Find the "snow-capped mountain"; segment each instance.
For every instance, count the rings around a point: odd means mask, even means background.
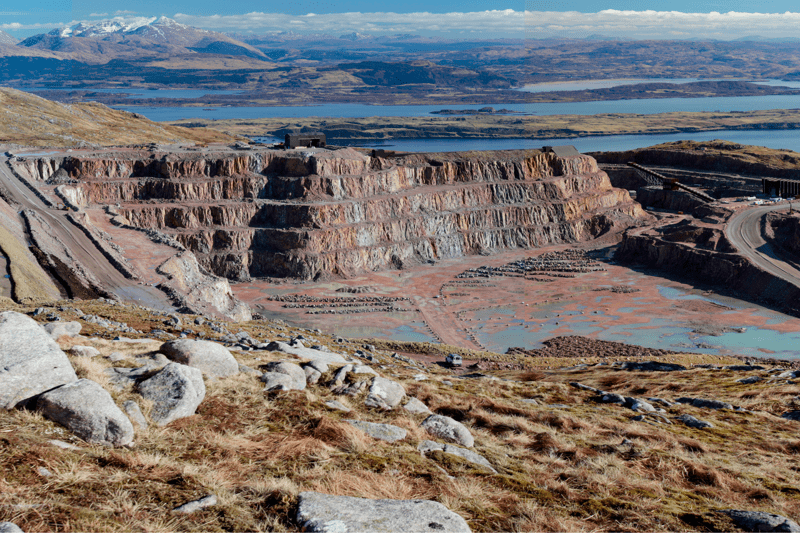
[[[19,41],[7,33],[1,30],[0,31],[0,45],[14,45]]]
[[[93,22],[83,22],[25,39],[20,45],[32,48],[70,53],[85,56],[89,55],[98,60],[103,55],[107,60],[109,56],[131,58],[139,53],[144,56],[197,53],[254,57],[261,59],[266,58],[262,52],[251,46],[220,33],[196,28],[182,24],[166,17],[117,18]]]

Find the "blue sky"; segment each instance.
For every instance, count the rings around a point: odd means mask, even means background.
[[[61,25],[119,17],[128,20],[167,16],[186,24],[219,31],[262,33],[291,30],[300,33],[322,32],[336,35],[355,31],[363,33],[414,33],[455,38],[473,37],[546,37],[553,36],[584,37],[594,34],[633,38],[671,38],[682,39],[700,37],[724,39],[752,35],[800,37],[800,14],[800,4],[795,0],[761,0],[757,2],[734,0],[659,0],[655,1],[611,0],[596,1],[582,0],[410,0],[378,3],[374,0],[299,0],[291,1],[237,0],[225,2],[213,0],[0,0],[0,28],[20,39]]]

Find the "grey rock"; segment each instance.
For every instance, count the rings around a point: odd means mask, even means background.
[[[782,378],[791,379],[800,377],[800,370],[793,371],[789,370],[791,371],[786,371],[781,373],[777,375],[777,378]]]
[[[411,397],[410,399],[403,407],[405,410],[415,414],[431,414],[430,409],[421,401],[415,397]]]
[[[736,510],[733,509],[720,511],[731,517],[735,524],[745,531],[752,532],[779,532],[800,533],[800,525],[788,518],[779,515],[763,512]]]
[[[306,377],[306,381],[307,385],[317,384],[322,375],[317,369],[309,365],[303,366],[303,369]]]
[[[369,366],[365,365],[354,365],[352,372],[355,374],[370,374],[378,377],[378,373],[374,369]]]
[[[337,400],[330,400],[325,402],[325,404],[328,408],[345,412],[349,412],[352,410]]]
[[[763,380],[764,379],[759,376],[751,376],[749,377],[736,380],[738,383],[745,384],[751,384],[756,383]]]
[[[34,320],[20,313],[8,311],[0,314],[0,408],[11,409],[43,392],[78,379],[68,358],[48,333]]]
[[[123,403],[123,409],[126,414],[132,423],[141,430],[148,428],[148,423],[139,406],[134,400],[128,400]]]
[[[615,393],[604,393],[599,397],[599,401],[603,403],[613,403],[623,405],[626,403],[625,397],[619,394]]]
[[[631,397],[625,397],[625,406],[636,412],[654,412],[657,410],[651,404],[643,400]]]
[[[138,388],[141,395],[155,403],[150,418],[159,426],[163,426],[177,419],[193,415],[205,396],[206,389],[203,380],[202,373],[199,369],[172,362],[167,365],[151,377],[139,383]]]
[[[343,363],[347,362],[342,355],[331,352],[306,348],[298,341],[292,345],[278,341],[273,341],[268,344],[267,349],[271,351],[276,351],[291,354],[303,359],[307,359],[313,361],[320,361],[328,364]]]
[[[264,391],[271,392],[294,390],[298,390],[295,387],[295,380],[290,376],[288,374],[276,372],[266,372],[260,377],[261,381],[265,383]]]
[[[24,533],[22,529],[15,524],[11,522],[0,522],[0,533]]]
[[[716,400],[713,400],[697,398],[682,397],[677,399],[676,402],[684,404],[689,404],[695,407],[699,408],[722,409],[733,409],[733,405],[729,403]]]
[[[448,444],[442,444],[427,440],[423,440],[418,447],[418,450],[424,454],[432,451],[439,450],[449,454],[455,455],[473,463],[479,465],[488,469],[494,473],[497,473],[490,463],[481,455],[468,449],[455,446]]]
[[[238,369],[240,373],[248,374],[253,375],[259,375],[262,373],[261,372],[253,368],[243,364],[239,363],[238,365]]]
[[[69,322],[58,321],[49,323],[43,326],[46,332],[55,340],[62,336],[74,337],[78,335],[82,329],[82,325],[78,322],[73,321]]]
[[[404,439],[407,434],[406,430],[390,424],[382,424],[356,420],[348,419],[347,422],[374,438],[388,442],[393,442]]]
[[[296,520],[298,525],[303,531],[333,533],[411,533],[438,532],[469,533],[471,530],[464,519],[438,502],[422,500],[374,500],[344,496],[335,496],[312,492],[302,492],[299,496],[299,502]]]
[[[266,365],[266,371],[269,373],[279,373],[288,375],[292,380],[292,390],[304,390],[306,387],[306,375],[303,369],[297,364],[286,362],[271,362]]]
[[[686,367],[678,364],[653,361],[642,362],[626,361],[620,365],[620,368],[624,370],[647,371],[657,371],[661,372],[678,371],[686,370]]]
[[[59,448],[72,451],[80,451],[81,448],[72,444],[60,440],[55,439],[47,441],[48,443]]]
[[[788,420],[796,421],[800,421],[800,410],[795,410],[784,413],[780,416]]]
[[[189,514],[217,504],[217,497],[213,493],[202,498],[184,504],[173,509],[173,512]]]
[[[334,376],[334,381],[333,379],[332,387],[336,387],[342,385],[346,379],[349,372],[353,370],[354,366],[350,364],[343,366],[338,370]]]
[[[208,376],[220,378],[234,375],[239,372],[238,363],[228,349],[217,343],[209,341],[188,339],[180,339],[164,343],[159,349],[168,359],[184,365],[199,369]]]
[[[95,357],[100,355],[100,352],[96,348],[88,346],[77,345],[70,348],[70,354],[74,356],[87,357]]]
[[[43,467],[37,467],[36,471],[40,476],[45,477],[51,477],[53,474],[47,468]]]
[[[710,423],[706,421],[700,420],[688,414],[684,414],[677,417],[677,419],[686,425],[693,428],[700,429],[713,428],[714,426]]]
[[[604,394],[604,391],[578,382],[569,382],[570,386],[571,386],[578,389],[583,390],[594,392],[598,394]]]
[[[112,353],[108,355],[108,359],[112,362],[118,362],[127,359],[127,357],[121,353],[119,352],[112,352]]]
[[[466,427],[459,422],[449,417],[435,414],[428,417],[422,422],[421,427],[431,434],[444,440],[468,447],[474,446],[474,438]]]
[[[384,408],[391,409],[399,405],[406,393],[404,388],[401,384],[383,377],[376,376],[373,380],[365,405]]]
[[[88,379],[81,379],[42,394],[37,401],[37,409],[47,418],[62,425],[79,437],[92,444],[100,444],[110,446],[124,446],[133,442],[134,430],[130,421],[115,403],[111,395],[98,384]]]
[[[674,403],[664,399],[656,397],[649,397],[646,401],[653,403],[657,403],[665,406],[666,407],[671,407],[675,405]]]
[[[311,368],[317,371],[322,374],[328,372],[329,368],[328,364],[323,361],[316,360],[318,361],[311,361],[302,366],[305,368]]]
[[[739,371],[747,371],[760,370],[764,370],[764,366],[754,365],[730,365],[722,367],[724,370]]]

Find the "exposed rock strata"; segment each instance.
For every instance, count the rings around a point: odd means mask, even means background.
[[[332,151],[262,151],[176,154],[127,153],[127,158],[115,155],[30,159],[15,162],[18,172],[36,180],[46,180],[62,170],[78,182],[70,196],[92,204],[118,204],[119,216],[133,227],[163,232],[196,254],[201,266],[215,274],[235,281],[266,276],[311,279],[330,276],[347,276],[366,271],[402,267],[420,262],[499,251],[589,240],[616,228],[624,227],[646,216],[625,191],[612,188],[607,176],[588,155],[563,158],[536,150],[450,154],[423,154],[371,158],[351,149]]]

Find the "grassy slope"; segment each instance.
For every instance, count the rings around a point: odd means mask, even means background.
[[[65,105],[54,102],[17,90],[0,87],[0,143],[14,144],[26,146],[58,146],[71,147],[87,145],[97,145],[104,146],[146,144],[151,142],[169,144],[176,143],[187,144],[221,142],[231,142],[236,139],[228,135],[207,129],[190,129],[158,124],[138,115],[112,109],[97,103]]]
[[[736,530],[717,509],[738,508],[776,512],[796,519],[800,513],[797,424],[774,416],[798,403],[796,387],[784,383],[744,385],[734,381],[747,374],[699,369],[665,374],[616,371],[611,369],[503,371],[500,379],[458,379],[434,364],[422,369],[405,365],[378,352],[382,375],[401,381],[409,392],[438,412],[462,420],[476,436],[475,450],[489,460],[500,473],[495,475],[442,452],[422,457],[415,446],[428,437],[418,426],[424,415],[364,408],[362,398],[336,397],[325,387],[266,395],[256,376],[246,375],[206,382],[208,392],[196,415],[138,434],[134,448],[115,450],[88,445],[32,412],[0,412],[0,520],[13,520],[25,530],[271,531],[292,530],[297,493],[306,490],[373,498],[417,498],[438,500],[467,519],[474,531],[662,530]],[[636,413],[615,405],[593,403],[590,393],[569,387],[572,380],[637,397],[713,396],[753,410],[752,414],[673,406],[664,413],[669,419],[686,412],[713,423],[714,429],[698,431],[677,423],[631,422]],[[115,334],[84,323],[84,334],[92,338],[60,340],[63,348],[76,344],[95,345],[105,357],[115,350],[130,358],[115,365],[134,366],[133,356],[157,349],[158,343],[139,345],[110,341]],[[165,327],[163,317],[135,307],[76,301],[67,304],[145,330]],[[281,339],[300,333],[337,351],[353,354],[361,342],[334,343],[331,337],[267,322],[252,322],[241,327],[258,339]],[[345,417],[393,424],[409,430],[408,438],[393,444],[372,440],[344,422]],[[70,357],[80,376],[106,383],[103,370],[112,365],[107,359]],[[190,515],[172,515],[171,508],[210,493],[218,495],[219,505]],[[236,353],[239,361],[252,367],[288,357],[282,354],[257,351]],[[355,409],[347,414],[327,410],[322,402],[337,398]],[[60,450],[47,442],[55,437],[81,447],[80,451]],[[112,393],[118,403],[131,398],[149,408],[131,389]],[[217,337],[206,325],[189,327],[204,336]],[[41,465],[54,474],[45,478],[36,472]],[[421,371],[428,376],[423,382],[412,378]],[[66,310],[64,320],[77,316]],[[534,398],[539,405],[519,401]]]

